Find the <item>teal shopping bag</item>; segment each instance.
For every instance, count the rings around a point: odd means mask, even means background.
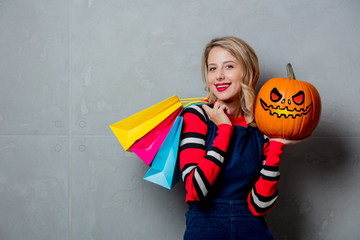
[[[182,127],[183,119],[181,115],[176,118],[176,119],[167,136],[156,155],[152,163],[150,168],[143,178],[148,181],[149,181],[164,187],[170,189],[177,183],[180,178],[180,171],[179,162],[177,162],[180,137]]]

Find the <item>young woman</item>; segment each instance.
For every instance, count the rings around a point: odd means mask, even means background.
[[[208,43],[204,50],[202,62],[202,72],[203,78],[210,95],[210,105],[193,105],[185,110],[183,117],[184,121],[180,147],[180,166],[187,193],[186,198],[189,208],[186,214],[186,228],[184,236],[184,240],[239,239],[274,239],[262,216],[272,208],[277,197],[277,186],[280,174],[279,170],[280,156],[285,145],[298,142],[282,139],[265,139],[263,134],[257,129],[254,120],[254,90],[259,77],[258,59],[253,49],[244,41],[235,37],[224,37],[214,39]]]

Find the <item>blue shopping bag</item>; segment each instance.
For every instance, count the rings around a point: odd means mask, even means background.
[[[180,169],[178,159],[178,154],[179,144],[182,126],[183,120],[181,115],[176,118],[176,119],[167,136],[156,155],[152,163],[150,168],[143,178],[146,180],[152,182],[168,189],[171,189],[177,183],[180,178]]]

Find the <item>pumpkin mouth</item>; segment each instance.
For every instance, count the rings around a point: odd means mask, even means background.
[[[313,104],[314,103],[309,104],[305,109],[301,108],[302,109],[298,110],[296,108],[292,110],[289,110],[288,107],[282,108],[280,108],[280,106],[275,107],[275,109],[273,105],[267,105],[260,97],[260,102],[262,107],[265,111],[269,111],[270,115],[272,115],[272,116],[276,114],[276,117],[279,118],[283,117],[285,118],[292,117],[294,120],[296,117],[300,117],[309,113],[312,108]]]

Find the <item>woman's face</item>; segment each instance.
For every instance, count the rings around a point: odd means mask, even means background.
[[[210,50],[208,58],[207,74],[207,78],[210,91],[212,93],[217,97],[217,101],[223,102],[240,101],[241,86],[242,78],[244,72],[244,68],[242,64],[231,54],[225,49],[221,47],[215,47]]]

